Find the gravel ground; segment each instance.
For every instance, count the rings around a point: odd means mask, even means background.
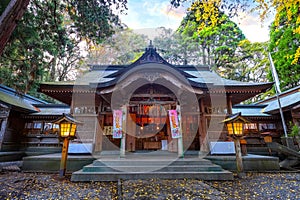
[[[234,181],[205,181],[189,179],[181,180],[162,180],[158,179],[144,180],[135,180],[121,181],[120,188],[117,182],[96,182],[82,183],[84,182],[75,183],[70,181],[70,175],[63,179],[60,179],[57,174],[35,173],[12,172],[3,170],[0,174],[0,199],[102,199],[187,199],[211,199],[215,200],[222,199],[274,199],[293,200],[300,199],[300,173],[285,172],[271,173],[247,173],[244,179],[235,178]]]

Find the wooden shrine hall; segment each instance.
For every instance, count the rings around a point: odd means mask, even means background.
[[[182,135],[182,146],[183,150],[209,151],[209,141],[227,141],[227,133],[222,122],[232,111],[232,106],[250,98],[271,88],[272,83],[250,83],[225,79],[220,77],[207,66],[181,65],[171,65],[159,55],[151,44],[145,51],[143,55],[133,63],[128,65],[92,65],[91,70],[73,82],[58,82],[44,83],[40,85],[39,91],[69,105],[71,109],[71,113],[75,118],[84,123],[77,128],[77,139],[72,143],[92,143],[94,153],[109,150],[120,150],[121,140],[125,151],[155,150],[163,150],[173,152],[179,152],[178,139],[172,137],[168,110],[177,110],[179,117],[179,123]],[[113,110],[122,110],[124,116],[123,123],[123,139],[113,138]]]

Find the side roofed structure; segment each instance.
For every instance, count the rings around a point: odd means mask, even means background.
[[[286,124],[289,127],[291,123],[300,126],[300,86],[298,86],[285,91],[278,95],[278,97],[280,101],[282,111],[283,111]],[[265,107],[263,111],[265,113],[271,114],[274,116],[280,116],[280,109],[277,97],[273,95],[273,97],[268,98],[257,103],[257,105],[265,105]]]
[[[52,151],[50,147],[57,147],[54,151],[59,152],[60,141],[58,139],[58,128],[51,122],[62,115],[62,113],[70,113],[69,105],[57,104],[50,104],[47,102],[26,94],[20,94],[15,90],[9,87],[0,84],[0,151],[26,151],[29,155],[28,151],[31,151],[35,154],[40,154],[50,152]],[[45,151],[41,151],[41,147],[45,147]],[[37,149],[32,149],[37,147]]]

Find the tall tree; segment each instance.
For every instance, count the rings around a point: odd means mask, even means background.
[[[154,38],[154,45],[157,47],[161,54],[169,63],[177,65],[181,64],[199,64],[201,60],[201,58],[199,55],[199,45],[191,38],[186,35],[182,34],[181,34],[177,31],[174,32],[172,29],[168,29],[163,27],[159,27],[157,31],[159,34],[158,36]]]
[[[200,0],[204,3],[203,8],[204,11],[203,18],[207,18],[210,17],[214,19],[209,23],[202,23],[201,25],[202,27],[213,26],[217,25],[218,21],[217,17],[219,13],[219,10],[215,10],[215,5],[222,11],[232,16],[238,16],[241,11],[246,11],[252,13],[258,12],[262,21],[275,11],[275,15],[274,28],[281,28],[281,23],[282,14],[285,13],[286,19],[286,24],[295,24],[292,26],[292,30],[295,35],[300,35],[300,15],[298,14],[295,15],[295,11],[299,6],[300,3],[299,0],[256,0],[252,1],[244,0],[239,0],[235,1],[229,0]],[[300,55],[300,44],[294,53],[291,58],[293,57],[292,64],[299,63]],[[180,6],[182,3],[188,0],[170,0],[171,4],[176,7]],[[199,0],[195,0],[191,2],[196,2]],[[296,20],[296,22],[293,21]]]
[[[268,46],[268,42],[256,42],[252,43],[248,40],[244,40],[239,43],[239,44],[235,54],[236,61],[234,65],[234,69],[236,69],[231,73],[234,73],[230,76],[235,76],[234,80],[237,80],[249,82],[268,82],[268,78],[267,77],[268,73],[270,70],[269,68],[270,64],[268,58],[268,54],[267,50]]]
[[[110,37],[108,37],[102,44],[92,46],[89,50],[88,58],[86,62],[90,64],[129,64],[136,60],[144,51],[144,49],[147,45],[148,40],[147,36],[135,33],[130,29],[123,29],[125,30],[120,30]]]
[[[267,51],[269,43],[267,42],[256,42],[252,43],[248,40],[242,40],[239,44],[234,57],[235,61],[233,66],[234,66],[233,70],[231,71],[229,76],[234,78],[231,79],[242,81],[249,82],[268,82],[268,75],[270,71],[270,63],[268,57],[268,51]],[[275,95],[273,89],[266,92],[258,95],[244,102],[245,104],[256,102],[265,98],[271,95]]]
[[[12,36],[6,47],[0,60],[0,82],[15,88],[20,91],[25,93],[33,91],[39,81],[45,81],[66,80],[70,78],[69,73],[79,66],[82,60],[81,47],[80,42],[85,40],[88,45],[100,43],[107,37],[114,33],[114,29],[123,27],[117,15],[113,14],[113,6],[118,7],[121,11],[126,9],[126,0],[119,0],[115,1],[111,0],[102,1],[94,0],[81,1],[69,0],[63,0],[59,1],[53,0],[49,1],[39,0],[31,0],[27,10]],[[12,76],[7,76],[7,74],[12,74]]]
[[[175,60],[176,60],[176,56],[173,55],[177,53],[175,53],[174,50],[177,49],[177,46],[173,30],[168,28],[162,27],[160,27],[156,29],[156,32],[159,34],[153,39],[153,43],[157,50],[161,52],[161,54],[165,60],[166,60],[170,63],[174,64]]]
[[[182,22],[178,31],[186,37],[192,38],[200,46],[202,58],[202,64],[206,64],[211,65],[214,70],[220,73],[226,70],[232,70],[233,66],[233,59],[235,51],[238,46],[239,42],[246,38],[245,37],[242,32],[235,23],[230,20],[224,13],[220,12],[215,16],[206,16],[204,3],[200,1],[195,1],[191,6],[188,11],[187,15]],[[215,5],[214,9],[219,10]]]
[[[281,88],[284,90],[300,85],[300,62],[299,58],[300,52],[299,50],[300,46],[300,34],[296,33],[297,26],[299,28],[300,21],[299,14],[300,7],[300,3],[298,0],[298,4],[292,6],[287,10],[285,9],[281,10],[274,23],[272,24],[270,32],[270,44],[269,49],[272,53],[272,57],[274,61],[274,64],[277,70],[280,81]]]
[[[2,53],[4,49],[4,48],[10,37],[17,24],[17,22],[21,19],[26,8],[29,3],[30,0],[1,0],[0,5],[0,12],[1,16],[0,17],[0,57]]]

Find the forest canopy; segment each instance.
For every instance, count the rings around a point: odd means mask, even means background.
[[[273,81],[269,71],[269,63],[267,55],[270,50],[281,81],[281,86],[283,90],[299,85],[300,51],[300,29],[299,0],[256,0],[252,1],[246,0],[193,0],[176,32],[163,27],[159,28],[161,34],[154,39],[154,43],[168,62],[175,64],[208,64],[215,71],[224,77],[242,81]],[[73,80],[87,69],[87,62],[94,63],[103,63],[122,64],[134,61],[141,53],[140,49],[144,48],[148,41],[147,37],[135,33],[120,21],[120,14],[125,13],[127,9],[127,0],[89,0],[85,1],[69,0],[58,1],[54,0],[30,0],[25,13],[10,38],[0,58],[0,83],[14,88],[23,93],[36,94],[39,82],[66,81]],[[257,13],[262,21],[274,12],[275,17],[270,30],[270,41],[262,43],[251,43],[245,36],[237,24],[232,21],[232,17],[238,16],[240,12]],[[0,14],[8,6],[9,0],[1,0],[0,5]],[[170,5],[177,7],[188,0],[170,0]],[[82,52],[89,52],[87,56]]]

